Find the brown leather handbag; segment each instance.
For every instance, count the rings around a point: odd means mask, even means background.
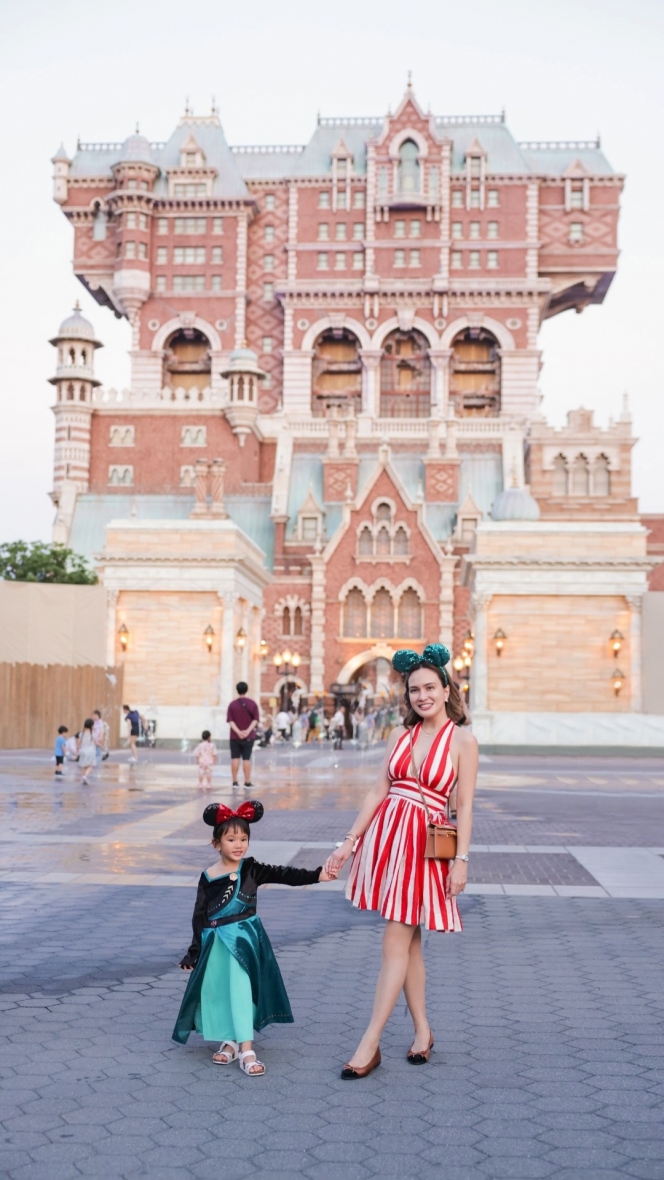
[[[455,859],[457,847],[457,828],[451,823],[436,824],[432,821],[431,816],[422,787],[419,770],[415,762],[411,729],[410,739],[411,763],[416,776],[417,783],[425,810],[427,819],[427,836],[424,857],[445,860]]]

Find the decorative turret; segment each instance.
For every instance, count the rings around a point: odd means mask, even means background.
[[[53,176],[54,184],[53,197],[55,201],[61,205],[66,204],[68,196],[68,183],[71,161],[62,143],[59,149],[51,160],[54,166],[54,171]]]
[[[256,354],[244,344],[241,348],[234,350],[230,355],[228,368],[221,372],[221,377],[228,379],[229,384],[227,401],[224,412],[234,433],[238,436],[240,446],[244,446],[246,437],[254,428],[258,414],[258,383],[267,376],[258,366]]]
[[[114,292],[118,302],[131,322],[134,330],[134,347],[137,347],[138,320],[137,313],[150,294],[150,261],[151,223],[154,182],[160,171],[154,160],[149,141],[141,134],[137,125],[135,133],[123,142],[118,161],[111,166],[116,188],[108,197],[108,204],[113,213],[117,230],[117,253],[113,282]]]
[[[101,383],[94,375],[94,350],[103,346],[96,338],[92,324],[81,314],[78,301],[73,314],[63,321],[57,334],[49,342],[58,349],[56,375],[48,380],[56,389],[56,404],[52,407],[56,419],[54,469],[54,483],[51,497],[59,510],[54,531],[54,540],[67,542],[76,495],[87,490],[89,478],[92,390]]]

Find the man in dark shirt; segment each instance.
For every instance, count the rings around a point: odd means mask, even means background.
[[[259,717],[257,703],[247,696],[248,688],[247,682],[241,681],[236,686],[238,697],[228,706],[227,719],[230,726],[230,745],[233,788],[238,786],[239,763],[242,758],[245,787],[251,787],[251,758]]]

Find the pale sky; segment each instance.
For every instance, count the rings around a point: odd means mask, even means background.
[[[310,137],[318,115],[381,115],[400,101],[410,68],[418,101],[438,114],[487,114],[506,109],[509,128],[517,139],[586,139],[601,133],[603,150],[616,170],[627,174],[619,236],[621,255],[618,272],[604,304],[577,315],[570,311],[544,324],[543,410],[551,422],[562,424],[566,410],[581,405],[594,409],[600,424],[619,414],[624,390],[630,394],[638,443],[634,452],[634,487],[643,511],[664,511],[662,289],[664,165],[660,140],[664,117],[664,4],[659,0],[427,0],[412,4],[390,0],[254,0],[243,4],[221,0],[115,0],[110,6],[83,0],[5,0],[0,9],[0,88],[3,116],[0,198],[4,228],[0,291],[3,367],[0,400],[0,539],[50,539],[53,510],[50,500],[53,437],[52,388],[55,354],[48,342],[77,299],[106,347],[96,354],[97,374],[107,387],[128,385],[129,326],[98,305],[72,275],[72,229],[52,200],[51,157],[62,141],[72,154],[79,133],[84,140],[123,140],[137,123],[150,140],[167,139],[183,111],[187,94],[196,113],[207,113],[214,94],[229,143],[299,143]]]

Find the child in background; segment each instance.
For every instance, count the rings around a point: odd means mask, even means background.
[[[62,776],[63,773],[62,768],[66,752],[67,740],[64,735],[68,733],[68,727],[61,725],[58,729],[58,734],[55,740],[54,753],[56,765],[55,776]]]
[[[211,740],[211,734],[209,730],[202,731],[202,740],[196,747],[193,752],[196,761],[198,766],[199,784],[199,789],[211,789],[211,781],[212,769],[217,760],[217,748]]]
[[[88,776],[95,765],[96,758],[95,749],[95,745],[92,732],[93,730],[93,718],[87,718],[84,723],[84,727],[78,745],[78,756],[79,766],[82,771],[81,781],[82,785],[88,785]]]
[[[223,804],[209,804],[202,819],[214,829],[212,843],[221,859],[201,874],[193,916],[193,940],[179,967],[191,973],[172,1036],[176,1042],[184,1044],[194,1029],[207,1040],[220,1042],[212,1062],[227,1066],[238,1060],[241,1071],[250,1076],[264,1075],[266,1066],[258,1060],[252,1046],[254,1033],[271,1023],[293,1023],[293,1017],[283,980],[269,940],[256,911],[258,886],[271,883],[302,886],[332,879],[333,875],[320,868],[313,870],[262,864],[249,855],[249,825],[259,821],[263,813],[263,805],[256,800],[243,803],[235,812]]]

